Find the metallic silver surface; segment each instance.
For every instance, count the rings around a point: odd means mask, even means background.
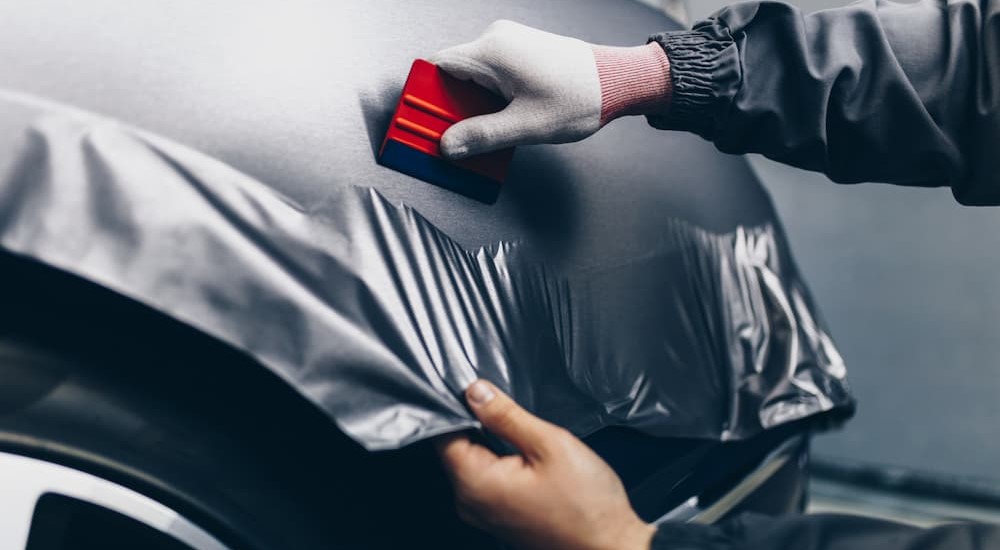
[[[468,250],[412,209],[394,204],[369,187],[332,188],[325,198],[301,205],[226,165],[175,143],[115,122],[65,110],[15,93],[2,93],[0,101],[0,247],[83,276],[170,315],[251,354],[328,412],[343,430],[370,449],[389,448],[477,424],[460,401],[461,390],[478,375],[493,380],[531,410],[584,436],[606,425],[627,425],[658,436],[730,439],[749,437],[767,428],[823,412],[850,408],[844,365],[814,313],[775,223],[740,226],[727,233],[712,233],[681,220],[660,217],[654,237],[626,257],[609,254],[571,268],[529,239]]]

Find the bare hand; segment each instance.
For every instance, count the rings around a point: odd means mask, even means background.
[[[465,434],[454,434],[440,438],[437,447],[454,484],[459,515],[466,521],[522,548],[561,550],[648,550],[655,529],[641,520],[631,508],[621,481],[606,463],[589,448],[566,430],[531,415],[491,384],[480,379],[465,392],[470,406],[487,430],[511,443],[520,451],[519,455],[499,456],[486,447],[474,442]]]

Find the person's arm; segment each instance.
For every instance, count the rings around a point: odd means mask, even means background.
[[[666,523],[657,528],[643,523],[631,508],[623,486],[611,468],[588,447],[565,430],[531,415],[491,384],[478,380],[466,392],[470,407],[487,430],[513,444],[521,454],[500,456],[465,434],[444,435],[435,442],[454,485],[458,511],[465,520],[521,548],[556,550],[977,550],[1000,547],[1000,525],[960,524],[924,529],[862,517],[825,515],[773,518],[743,515],[717,525]]]
[[[616,48],[597,46],[508,22],[494,23],[478,40],[439,52],[432,60],[457,77],[472,79],[503,94],[512,104],[502,112],[460,122],[445,132],[441,148],[446,156],[457,158],[513,145],[575,141],[587,137],[622,114],[646,114],[655,127],[696,132],[729,153],[757,152],[792,165],[823,172],[839,182],[879,181],[918,186],[951,186],[958,201],[968,204],[1000,204],[1000,156],[993,151],[1000,145],[1000,0],[926,0],[911,4],[868,0],[845,7],[807,15],[782,2],[746,2],[725,9],[687,31],[661,33],[652,37],[667,54],[644,47]]]
[[[1000,548],[1000,526],[974,523],[952,524],[927,529],[870,518],[844,515],[806,515],[778,518],[750,515],[743,515],[714,526],[686,524],[666,524],[659,529],[650,550],[782,550],[786,549],[807,550],[984,550]]]
[[[753,2],[734,5],[695,25],[692,30],[653,35],[670,57],[673,94],[669,114],[649,118],[654,127],[692,131],[714,142],[720,150],[732,153],[756,152],[785,163],[825,173],[838,182],[878,181],[921,186],[951,186],[958,201],[970,204],[1000,204],[1000,157],[995,152],[1000,143],[1000,0],[923,1],[911,4],[869,0],[808,15],[780,2]]]

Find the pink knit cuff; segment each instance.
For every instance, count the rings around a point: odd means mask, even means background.
[[[601,126],[620,116],[639,114],[664,114],[669,106],[671,91],[670,66],[669,61],[662,47],[655,41],[644,46],[634,47],[613,47],[596,45],[592,47],[598,72],[602,95]]]

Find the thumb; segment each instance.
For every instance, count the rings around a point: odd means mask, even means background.
[[[549,444],[559,436],[560,428],[533,415],[521,407],[492,384],[484,380],[477,380],[467,388],[466,394],[470,407],[487,430],[512,444],[526,457],[539,459],[548,455]]]
[[[515,101],[499,112],[473,117],[457,122],[444,132],[440,144],[442,152],[447,159],[455,160],[532,142],[533,129],[531,112],[523,108]]]

